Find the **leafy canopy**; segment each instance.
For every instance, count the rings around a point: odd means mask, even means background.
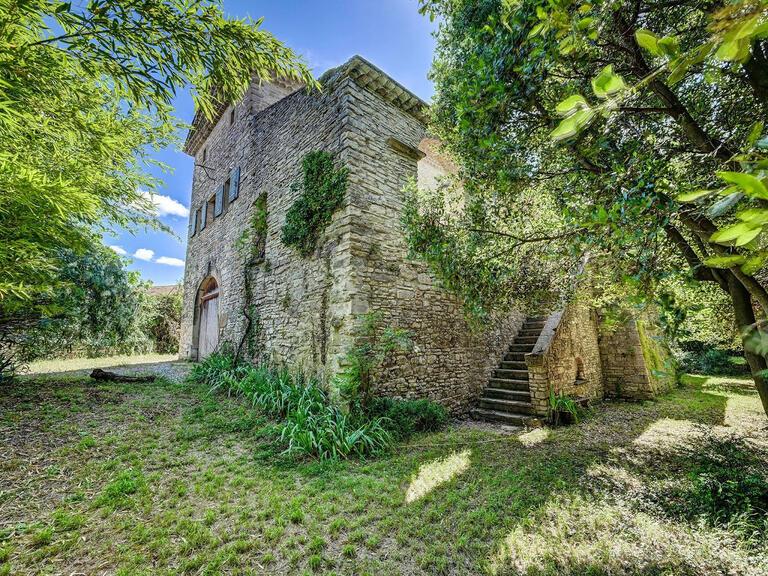
[[[476,282],[492,284],[499,271],[516,271],[507,252],[532,243],[546,256],[566,262],[586,254],[592,258],[590,269],[648,297],[666,277],[682,275],[694,281],[714,283],[729,295],[739,327],[754,336],[757,332],[752,303],[768,311],[768,297],[761,274],[767,251],[763,232],[766,178],[764,121],[768,104],[768,4],[763,0],[712,1],[576,0],[421,0],[421,11],[440,17],[437,52],[432,75],[437,90],[432,110],[434,129],[460,163],[466,208],[440,229],[464,249],[452,251],[477,270]],[[447,278],[460,263],[451,251],[418,250]],[[747,355],[768,411],[768,387],[760,380],[765,361],[755,349]],[[525,211],[530,194],[548,197],[547,210]]]
[[[189,85],[199,111],[210,116],[218,103],[240,99],[254,74],[265,81],[274,76],[294,78],[316,86],[306,65],[255,21],[231,19],[223,14],[219,3],[205,0],[97,0],[82,4],[42,0],[0,0],[0,267],[0,323],[20,315],[55,314],[55,296],[69,281],[62,272],[65,249],[81,254],[93,249],[103,231],[111,226],[161,228],[152,211],[151,194],[160,183],[147,172],[154,151],[178,143],[180,124],[173,118],[170,104],[177,91]]]

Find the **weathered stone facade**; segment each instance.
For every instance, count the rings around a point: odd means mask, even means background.
[[[247,310],[257,320],[254,338],[267,357],[326,378],[338,372],[359,335],[360,314],[381,312],[384,325],[409,330],[414,337],[415,350],[391,357],[378,375],[377,394],[433,399],[462,414],[476,401],[522,324],[525,315],[513,309],[499,314],[483,328],[470,327],[459,299],[440,288],[423,263],[410,260],[401,227],[403,188],[412,177],[427,188],[453,169],[426,132],[424,103],[362,58],[356,57],[321,78],[323,91],[308,91],[294,84],[254,82],[243,101],[233,108],[221,106],[213,122],[197,117],[184,150],[195,158],[182,320],[181,357],[197,360],[202,288],[212,276],[218,284],[218,342],[236,345],[244,337]],[[531,370],[537,403],[546,402],[550,383],[557,391],[602,397],[601,364],[595,313],[580,307],[566,313],[538,360],[532,359]],[[313,254],[304,258],[279,240],[286,215],[299,194],[291,185],[301,179],[301,158],[314,149],[329,152],[349,170],[347,196],[322,235]],[[266,235],[262,260],[246,267],[244,250],[250,247],[251,220],[260,206],[266,206]],[[585,383],[579,380],[574,358],[581,358]]]
[[[443,159],[435,157],[426,139],[423,103],[358,56],[322,78],[323,92],[300,89],[279,96],[270,85],[254,85],[243,103],[235,107],[235,121],[231,124],[227,108],[205,138],[188,139],[187,152],[196,156],[191,223],[202,206],[239,166],[240,176],[238,197],[231,202],[224,198],[225,210],[192,236],[188,243],[181,349],[182,357],[197,359],[196,331],[199,323],[199,287],[213,275],[221,288],[219,310],[220,340],[236,344],[245,329],[245,262],[234,246],[248,228],[256,200],[266,193],[267,231],[264,261],[250,269],[251,303],[259,318],[258,340],[271,358],[325,377],[337,372],[348,349],[355,343],[360,313],[382,312],[384,324],[412,331],[415,351],[390,359],[380,375],[378,393],[406,397],[428,397],[462,413],[479,393],[522,321],[522,314],[513,311],[498,318],[487,329],[471,330],[459,300],[438,287],[423,263],[409,260],[401,228],[402,190],[412,176],[433,179],[446,170]],[[280,242],[280,234],[286,213],[297,197],[290,185],[300,179],[302,156],[313,150],[329,151],[349,170],[347,197],[323,235],[314,254],[304,259]]]
[[[596,310],[577,299],[561,311],[551,314],[532,352],[526,355],[529,374],[531,401],[537,415],[546,415],[548,407],[550,391],[574,398],[602,399],[607,396],[631,399],[649,399],[669,390],[675,381],[674,367],[669,350],[659,337],[649,314],[644,321],[630,320],[622,324],[609,326]]]
[[[600,341],[605,395],[610,396],[637,399],[648,399],[667,391],[675,384],[674,369],[668,349],[659,338],[659,331],[655,328],[649,318],[638,320],[631,320],[618,326],[608,326],[603,322]]]
[[[603,373],[599,341],[600,339],[598,317],[594,309],[580,302],[576,302],[566,308],[564,312],[559,311],[551,314],[532,352],[526,356],[529,373],[531,400],[537,414],[545,415],[548,407],[550,390],[556,394],[563,393],[568,396],[593,399],[601,399],[603,395]]]

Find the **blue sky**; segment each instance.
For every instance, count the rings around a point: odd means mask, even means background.
[[[316,76],[358,54],[366,58],[425,100],[432,96],[432,86],[427,77],[433,55],[434,43],[431,33],[435,26],[429,19],[418,14],[417,0],[327,0],[321,3],[315,0],[251,1],[224,0],[224,10],[236,17],[264,18],[262,26],[303,56],[313,69]],[[169,175],[156,170],[151,171],[165,182],[165,187],[160,190],[156,202],[161,220],[175,231],[180,240],[165,233],[137,232],[134,236],[127,232],[105,237],[105,243],[131,260],[129,268],[140,271],[144,279],[152,280],[156,285],[173,284],[183,279],[183,261],[185,257],[188,220],[187,213],[192,180],[193,160],[180,151],[169,149],[156,154],[156,158],[174,170]],[[175,101],[177,118],[190,122],[194,112],[189,92],[184,92]]]

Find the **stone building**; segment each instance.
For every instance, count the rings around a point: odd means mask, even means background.
[[[250,316],[257,326],[251,332],[267,356],[324,378],[336,373],[359,336],[360,314],[380,312],[383,324],[409,330],[414,336],[415,350],[390,358],[377,379],[376,394],[407,397],[427,397],[463,414],[477,405],[481,416],[516,421],[520,414],[542,414],[550,387],[571,389],[578,380],[578,393],[601,398],[608,390],[615,392],[625,369],[632,372],[638,396],[652,393],[646,367],[619,360],[629,340],[618,336],[601,344],[594,312],[580,309],[536,323],[530,318],[526,333],[541,335],[514,345],[516,338],[524,340],[526,315],[517,309],[498,314],[481,329],[470,327],[458,298],[439,287],[422,262],[410,260],[401,228],[404,186],[414,177],[423,188],[454,169],[426,133],[425,103],[365,59],[357,56],[321,77],[322,91],[309,91],[291,82],[253,83],[240,103],[220,105],[212,122],[196,115],[184,149],[195,161],[185,278],[180,356],[197,361],[225,341],[235,345],[243,339]],[[281,242],[281,228],[298,192],[291,185],[301,178],[301,159],[311,151],[328,151],[349,170],[346,196],[311,255],[304,257]],[[248,264],[238,241],[248,235],[254,214],[266,212],[266,234]],[[529,389],[527,363],[504,370],[512,346],[517,346],[531,365]],[[577,359],[585,367],[579,373]]]

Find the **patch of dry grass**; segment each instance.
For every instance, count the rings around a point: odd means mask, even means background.
[[[736,525],[718,525],[684,515],[701,457],[723,442],[750,447],[748,465],[768,471],[768,421],[759,409],[759,401],[744,381],[695,379],[654,403],[605,402],[577,426],[517,435],[499,435],[464,427],[416,437],[383,459],[327,465],[285,459],[268,421],[241,401],[165,380],[143,385],[104,384],[69,376],[23,381],[0,394],[0,574],[80,573],[91,574],[520,574],[768,574],[767,547],[745,537]],[[420,487],[418,498],[408,499],[415,486]]]

